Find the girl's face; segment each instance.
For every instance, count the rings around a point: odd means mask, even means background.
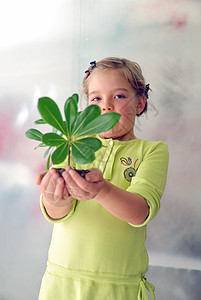
[[[98,135],[102,138],[111,138],[120,140],[124,141],[131,140],[136,138],[133,131],[135,120],[136,114],[140,112],[143,108],[146,100],[142,97],[137,97],[135,91],[131,85],[120,70],[112,69],[106,69],[102,70],[96,70],[89,76],[88,83],[88,105],[97,104],[101,109],[101,113],[104,114],[110,112],[115,112],[121,114],[121,118],[114,128]]]

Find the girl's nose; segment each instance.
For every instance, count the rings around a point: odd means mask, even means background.
[[[106,110],[111,111],[112,111],[112,107],[110,106],[106,107],[103,107],[103,111],[108,111]]]
[[[110,103],[106,103],[108,102],[104,103],[102,109],[104,112],[109,111],[113,111],[114,108],[112,104]]]

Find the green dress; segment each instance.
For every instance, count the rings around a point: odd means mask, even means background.
[[[84,168],[99,168],[102,172],[105,179],[124,190],[138,194],[145,198],[150,208],[149,215],[142,225],[133,225],[121,220],[114,216],[93,199],[86,201],[73,200],[73,206],[71,212],[61,220],[52,220],[46,213],[41,200],[41,208],[48,221],[54,223],[54,227],[46,271],[42,281],[39,300],[125,300],[148,300],[146,289],[148,289],[154,300],[154,286],[146,281],[145,274],[148,268],[148,257],[145,245],[147,223],[157,214],[160,206],[160,199],[163,193],[166,182],[168,162],[168,148],[164,142],[155,142],[139,139],[128,141],[121,141],[109,139],[101,139],[103,147],[96,152],[96,160],[92,163],[84,166]],[[81,170],[83,166],[74,163],[74,167]],[[59,167],[65,167],[67,163],[65,162]]]

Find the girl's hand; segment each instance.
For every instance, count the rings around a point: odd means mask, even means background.
[[[82,201],[93,199],[99,192],[104,184],[104,180],[102,174],[103,173],[99,170],[94,168],[89,170],[91,171],[85,175],[85,178],[81,177],[78,173],[69,166],[67,166],[65,171],[62,175],[65,181],[66,186],[68,191],[71,195],[72,197]]]
[[[67,189],[65,185],[64,179],[53,169],[52,169],[50,170],[49,170],[41,181],[41,183],[39,177],[35,177],[35,181],[39,183],[40,181],[40,187],[42,195],[43,195],[47,202],[57,207],[62,207],[67,205],[68,203],[69,194]]]
[[[43,176],[45,172],[44,172],[40,174],[35,177],[35,181],[37,185],[40,185],[40,189],[43,196],[43,204],[47,212],[50,217],[56,219],[61,218],[68,214],[71,209],[73,200],[72,196],[70,196],[68,191],[65,185],[64,179],[57,173],[55,169],[52,169],[47,172],[46,173],[44,177]]]

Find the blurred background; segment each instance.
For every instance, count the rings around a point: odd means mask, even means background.
[[[146,277],[156,286],[156,300],[198,300],[201,296],[200,288],[201,280],[201,198],[200,194],[201,178],[200,172],[201,164],[200,150],[201,146],[201,81],[201,0],[126,0],[122,1],[110,0],[37,0],[33,1],[17,0],[8,0],[1,3],[0,16],[0,183],[1,187],[0,204],[0,300],[33,300],[37,299],[42,276],[45,270],[48,250],[53,226],[42,217],[39,205],[39,189],[34,183],[33,176],[45,168],[45,161],[43,157],[43,150],[33,150],[37,143],[26,138],[24,134],[40,116],[37,110],[37,101],[39,97],[48,96],[54,99],[62,107],[67,97],[79,91],[83,76],[91,61],[110,56],[126,57],[137,62],[141,65],[147,82],[152,89],[148,114],[137,119],[135,133],[140,138],[165,141],[169,145],[170,159],[167,186],[161,202],[161,208],[158,215],[148,226],[147,247],[150,258],[150,267]]]

